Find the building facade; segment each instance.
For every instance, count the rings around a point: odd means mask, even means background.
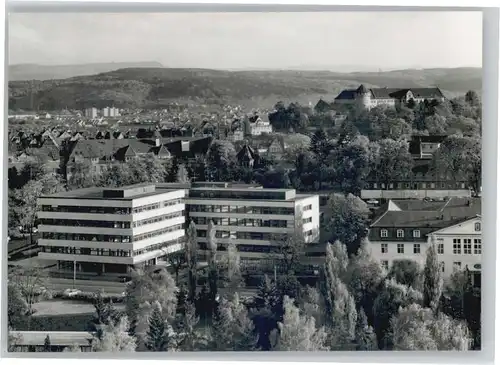
[[[411,99],[416,103],[422,102],[426,100],[436,100],[441,102],[445,100],[444,96],[439,88],[410,88],[406,89],[394,88],[372,88],[368,89],[364,85],[360,85],[357,89],[347,89],[342,91],[334,100],[334,104],[349,105],[355,106],[364,109],[370,109],[377,106],[395,107],[410,102]]]
[[[188,218],[194,222],[197,229],[199,254],[202,259],[208,257],[208,226],[212,220],[216,231],[216,240],[221,257],[230,242],[234,243],[239,252],[241,265],[246,268],[251,268],[275,262],[280,256],[279,246],[290,234],[298,234],[308,243],[316,243],[319,236],[319,199],[318,195],[297,194],[294,189],[265,189],[259,186],[222,183],[212,184],[207,183],[198,185],[194,184],[190,187],[185,201]]]
[[[184,199],[185,191],[181,189],[157,191],[154,185],[141,184],[113,189],[90,188],[44,196],[39,199],[41,209],[38,213],[40,237],[38,243],[41,248],[39,258],[56,261],[58,269],[101,274],[127,274],[133,267],[157,264],[158,260],[174,252],[181,250],[184,237],[185,210]]]
[[[422,268],[425,264],[427,250],[431,242],[435,243],[444,278],[448,278],[456,270],[467,269],[474,273],[473,277],[475,284],[479,283],[481,264],[481,200],[476,198],[451,198],[445,201],[421,201],[417,200],[391,201],[385,206],[371,225],[369,235],[371,253],[386,269],[390,269],[395,260],[408,259],[416,261]]]

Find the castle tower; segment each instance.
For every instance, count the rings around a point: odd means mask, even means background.
[[[361,84],[356,91],[356,101],[359,106],[364,109],[370,109],[371,104],[371,100],[370,91],[362,84]]]

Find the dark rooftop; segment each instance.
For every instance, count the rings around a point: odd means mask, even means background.
[[[385,211],[372,223],[371,227],[382,227],[386,228],[393,227],[403,227],[422,228],[429,227],[438,229],[450,226],[475,217],[481,214],[481,198],[457,198],[453,197],[446,201],[438,202],[413,200],[391,201],[387,204]]]

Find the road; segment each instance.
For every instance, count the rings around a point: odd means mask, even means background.
[[[77,280],[74,282],[75,288],[85,292],[96,292],[102,290],[106,293],[111,294],[121,294],[125,289],[125,284],[116,282],[97,281],[87,280]],[[73,280],[71,279],[49,277],[46,288],[53,291],[62,291],[69,288],[73,288]]]
[[[75,280],[75,288],[85,292],[96,292],[102,290],[108,294],[121,294],[125,290],[126,284],[122,283],[101,281],[81,280]],[[62,291],[69,288],[73,288],[73,279],[57,278],[51,277],[46,285],[47,289],[54,291]],[[257,288],[246,288],[239,290],[240,297],[254,296],[258,290]],[[220,294],[228,294],[228,289],[223,288],[219,288]]]

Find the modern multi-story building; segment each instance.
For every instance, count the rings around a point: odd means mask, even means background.
[[[85,109],[84,113],[85,117],[87,117],[93,119],[97,118],[98,114],[98,112],[97,108],[93,107]]]
[[[112,274],[122,275],[128,273],[132,267],[157,264],[158,260],[174,252],[181,250],[184,237],[185,209],[184,201],[185,189],[156,189],[155,185],[147,184],[139,184],[120,188],[92,188],[75,190],[41,197],[38,202],[41,209],[38,213],[40,238],[38,243],[41,248],[39,258],[56,261],[58,269],[85,273]]]
[[[400,259],[410,259],[418,262],[421,266],[425,265],[427,250],[431,241],[435,243],[439,260],[441,264],[444,278],[449,277],[454,271],[468,268],[473,274],[473,279],[476,286],[480,283],[481,257],[481,200],[477,198],[451,198],[445,201],[423,201],[419,200],[391,201],[386,205],[371,225],[369,235],[371,254],[388,270],[394,261]]]
[[[308,243],[316,243],[319,236],[319,195],[297,194],[294,189],[268,189],[253,185],[242,185],[226,183],[206,183],[190,186],[185,202],[189,218],[196,224],[198,239],[199,253],[202,257],[208,254],[207,242],[208,226],[211,220],[215,226],[218,249],[222,255],[231,241],[235,244],[239,252],[242,266],[250,267],[265,264],[266,260],[274,262],[280,257],[279,245],[291,234],[297,234]]]

